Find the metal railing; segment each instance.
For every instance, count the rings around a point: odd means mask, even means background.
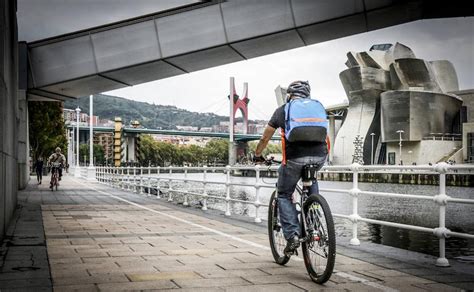
[[[352,214],[333,214],[333,216],[349,220],[352,224],[352,237],[350,241],[350,245],[361,245],[358,236],[358,222],[364,222],[429,233],[439,237],[439,256],[436,262],[436,266],[449,266],[445,250],[446,246],[445,239],[450,236],[468,239],[474,239],[474,234],[454,232],[446,228],[446,207],[448,203],[465,204],[474,204],[474,200],[450,197],[446,193],[446,174],[461,175],[465,174],[474,175],[474,166],[466,165],[450,165],[444,163],[433,165],[406,166],[390,165],[376,165],[364,166],[357,164],[338,166],[324,166],[319,173],[352,173],[352,189],[338,189],[320,188],[320,192],[335,193],[341,193],[350,195],[352,199]],[[258,223],[263,222],[259,215],[259,210],[264,204],[260,200],[260,189],[265,188],[274,189],[275,185],[262,182],[261,175],[263,171],[277,171],[277,166],[267,167],[257,166],[237,167],[132,167],[96,167],[96,177],[99,182],[119,188],[148,196],[152,196],[152,190],[156,190],[156,198],[161,198],[161,194],[167,194],[167,201],[173,201],[173,194],[181,194],[184,198],[183,206],[189,206],[188,196],[195,196],[202,199],[202,210],[207,210],[207,200],[211,198],[225,202],[225,216],[231,216],[231,203],[236,202],[253,205],[256,209],[254,221]],[[438,227],[433,228],[365,218],[359,215],[358,201],[360,195],[433,201],[438,205],[439,221]],[[439,191],[431,196],[382,192],[366,191],[359,189],[359,177],[360,173],[425,174],[439,174]],[[255,188],[255,199],[251,201],[231,198],[231,186],[241,186]],[[239,183],[231,180],[232,172],[241,172],[250,171],[255,172],[255,183]],[[173,188],[173,182],[192,183],[202,183],[202,191],[187,189]],[[225,196],[218,196],[209,194],[207,188],[210,184],[225,185]],[[226,177],[225,181],[218,181],[209,179],[208,174],[214,172],[222,172]],[[203,174],[201,179],[191,178],[187,175],[191,172]],[[172,176],[178,173],[182,174],[182,177]]]

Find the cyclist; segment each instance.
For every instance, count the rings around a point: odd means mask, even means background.
[[[254,162],[261,162],[266,160],[262,157],[262,153],[277,128],[282,128],[282,142],[283,160],[278,172],[278,178],[277,185],[279,214],[284,236],[287,242],[284,253],[289,256],[293,254],[299,246],[300,228],[296,206],[292,202],[292,195],[301,176],[303,167],[307,164],[314,164],[321,168],[326,160],[327,154],[327,145],[324,138],[323,141],[305,141],[291,142],[285,137],[284,133],[286,126],[286,117],[285,104],[276,109],[267,125],[255,151]],[[288,86],[287,91],[286,103],[288,104],[295,99],[310,99],[310,84],[306,81],[295,81]],[[311,188],[311,193],[319,194],[319,190],[316,178],[314,178]]]
[[[52,182],[53,175],[57,170],[58,172],[58,176],[59,176],[58,180],[60,181],[62,176],[62,167],[66,161],[66,160],[65,156],[61,153],[61,149],[60,147],[56,147],[55,152],[48,159],[48,163],[51,167],[51,178],[50,187],[52,190],[53,186],[53,180]]]

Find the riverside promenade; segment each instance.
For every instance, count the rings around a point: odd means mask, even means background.
[[[335,273],[325,285],[319,285],[312,282],[306,272],[303,261],[300,257],[293,257],[285,267],[274,264],[269,247],[265,223],[257,224],[243,218],[226,217],[216,211],[204,212],[191,207],[186,208],[157,199],[107,187],[98,183],[65,176],[58,191],[49,191],[47,183],[49,177],[45,177],[43,185],[35,185],[36,180],[32,178],[26,190],[20,192],[15,217],[1,246],[1,256],[0,291],[110,291],[133,290],[208,291],[430,291],[466,291],[474,289],[474,268],[472,264],[462,263],[451,260],[451,268],[434,267],[435,257],[364,242],[358,247],[349,246],[347,237],[338,241]]]

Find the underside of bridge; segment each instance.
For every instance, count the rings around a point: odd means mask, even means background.
[[[103,92],[234,62],[369,31],[426,18],[465,16],[474,14],[465,1],[451,1],[449,5],[440,1],[414,0],[405,1],[337,0],[328,1],[300,0],[211,0],[116,23],[35,42],[28,44],[28,58],[29,67],[28,90],[30,100],[48,98],[61,100]]]

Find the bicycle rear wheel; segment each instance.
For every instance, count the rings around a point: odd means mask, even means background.
[[[286,246],[286,240],[283,234],[283,230],[281,226],[279,217],[278,206],[277,192],[275,190],[271,197],[269,205],[268,214],[268,232],[271,250],[276,263],[284,265],[288,262],[290,258],[284,254],[284,250]]]
[[[305,264],[308,273],[313,281],[320,284],[324,283],[329,280],[334,268],[336,252],[336,244],[333,218],[328,204],[324,198],[318,194],[311,194],[304,204],[304,211],[306,222],[307,230],[314,229],[308,241],[303,242],[302,247]]]

